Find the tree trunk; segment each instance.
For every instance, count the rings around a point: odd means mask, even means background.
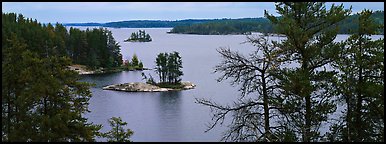
[[[309,91],[310,85],[311,87],[310,78],[310,71],[308,67],[308,58],[303,55],[303,60],[302,69],[305,74],[306,80],[307,80],[306,82],[307,84],[302,86],[301,94],[305,99],[306,108],[305,119],[305,130],[303,140],[305,142],[310,142],[311,136],[310,138],[311,124],[311,94]]]
[[[306,105],[306,112],[305,117],[306,121],[305,132],[305,136],[304,141],[306,142],[310,142],[310,135],[311,119],[311,102],[310,95],[308,95],[305,97]]]
[[[347,134],[347,138],[346,136],[347,142],[351,142],[350,134],[351,122],[352,124],[351,120],[352,116],[351,113],[352,109],[351,111],[350,100],[350,95],[348,95],[346,96],[347,112],[346,118]]]
[[[265,136],[264,141],[269,141],[270,137],[270,130],[269,126],[270,128],[269,119],[269,109],[268,105],[269,105],[268,99],[268,95],[266,86],[265,75],[266,74],[262,73],[262,83],[263,95],[264,111],[265,127]]]
[[[11,123],[12,110],[11,105],[11,93],[13,92],[9,92],[7,98],[7,104],[8,102],[7,107],[7,114],[8,112],[7,117],[7,137],[8,137],[7,141],[10,141],[11,127],[12,124]],[[10,85],[9,88],[11,88]]]
[[[361,39],[362,35],[360,35],[359,42],[359,78],[357,86],[357,95],[358,97],[356,102],[356,106],[355,115],[356,115],[355,120],[356,118],[355,122],[356,136],[356,140],[357,142],[362,141],[362,129],[361,110],[363,98],[362,95],[362,90],[361,90],[363,83],[363,78],[362,58],[362,43]]]

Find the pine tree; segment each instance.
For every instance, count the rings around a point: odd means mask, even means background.
[[[281,113],[285,115],[289,119],[284,125],[301,136],[301,141],[307,142],[316,141],[321,137],[318,130],[322,122],[326,121],[329,114],[335,111],[336,107],[332,100],[334,95],[332,90],[334,81],[333,75],[337,72],[326,70],[326,66],[332,62],[339,51],[339,47],[334,41],[338,31],[336,24],[347,17],[351,10],[344,10],[342,5],[338,6],[332,5],[330,9],[326,10],[324,3],[318,2],[303,2],[299,3],[281,2],[275,5],[280,17],[275,17],[265,12],[265,14],[275,26],[278,33],[286,35],[287,39],[281,42],[276,44],[280,49],[278,53],[280,61],[299,65],[292,68],[283,68],[278,75],[280,82],[279,84],[283,90],[282,95],[282,100],[276,104],[281,109]]]
[[[77,73],[73,71],[69,71],[66,67],[72,64],[71,59],[58,53],[58,47],[62,42],[55,41],[59,37],[52,25],[42,26],[35,21],[29,20],[24,20],[22,15],[18,15],[18,21],[12,21],[13,14],[9,14],[3,26],[3,30],[2,76],[2,141],[43,141],[47,142],[58,141],[93,141],[101,126],[88,123],[83,114],[88,111],[88,102],[91,96],[91,92],[89,90],[90,84],[79,82],[79,78]],[[74,29],[70,29],[70,34],[76,34],[71,37],[70,41],[75,43],[73,46],[81,44],[87,39],[76,39],[82,37],[81,32]],[[31,29],[25,34],[29,35],[34,32],[34,37],[25,37],[19,31],[24,29]],[[81,53],[78,48],[71,52]],[[62,29],[58,31],[64,32]],[[78,54],[75,58],[79,58]]]
[[[139,62],[138,58],[136,54],[134,54],[131,61],[131,64],[134,68],[138,67],[139,63]]]
[[[78,78],[76,73],[72,71],[68,71],[66,67],[70,64],[70,60],[67,58],[52,56],[41,58],[35,53],[29,50],[27,45],[23,45],[23,42],[19,41],[15,37],[10,40],[10,46],[4,49],[6,53],[2,64],[3,72],[3,102],[2,104],[4,113],[3,118],[5,120],[3,124],[3,141],[94,141],[95,134],[101,127],[87,123],[87,119],[81,116],[83,113],[88,111],[87,103],[91,95],[88,83],[77,82]],[[20,53],[23,48],[24,50]]]
[[[156,72],[158,73],[159,77],[160,83],[165,83],[166,81],[167,73],[167,69],[166,69],[168,53],[162,53],[158,54],[155,63],[156,61]]]
[[[156,62],[156,71],[159,76],[160,82],[161,83],[178,84],[181,80],[181,78],[180,78],[183,74],[182,69],[181,71],[182,65],[182,60],[178,52],[175,52],[171,53],[162,53],[158,54],[158,55],[155,62]]]
[[[372,40],[370,36],[379,31],[380,26],[371,19],[372,12],[368,10],[363,10],[359,16],[359,25],[354,34],[349,37],[342,45],[342,50],[338,58],[334,64],[335,68],[339,69],[340,73],[338,76],[339,82],[337,88],[341,97],[340,99],[345,103],[346,109],[344,117],[340,122],[344,124],[337,123],[332,126],[333,131],[329,133],[329,139],[333,141],[358,142],[383,141],[384,135],[384,94],[383,89],[384,73],[384,52],[383,54],[384,45],[383,38],[378,40]],[[338,136],[334,136],[334,132]]]
[[[104,137],[108,138],[108,142],[131,142],[130,139],[130,138],[133,133],[134,132],[129,129],[124,130],[123,126],[127,125],[127,122],[123,122],[121,118],[119,117],[112,117],[109,121],[110,125],[112,128],[111,130],[107,132],[102,134],[102,137]]]
[[[273,73],[277,68],[275,60],[275,51],[277,50],[269,41],[266,34],[265,36],[259,36],[258,38],[248,37],[248,42],[256,46],[257,50],[253,52],[247,57],[246,57],[238,52],[232,52],[230,49],[222,48],[218,51],[223,58],[223,62],[215,67],[215,72],[220,72],[224,74],[218,79],[219,82],[228,79],[232,79],[232,85],[240,85],[241,96],[232,106],[226,105],[220,105],[214,102],[204,99],[196,99],[197,103],[209,106],[214,110],[213,116],[214,122],[212,123],[207,131],[211,129],[225,118],[227,114],[232,114],[233,118],[232,123],[228,126],[229,130],[225,132],[222,140],[243,141],[280,141],[281,136],[277,136],[273,135],[276,130],[277,124],[273,120],[278,119],[277,114],[274,110],[277,109],[272,104],[272,102],[275,97],[274,92],[276,88],[275,79]]]

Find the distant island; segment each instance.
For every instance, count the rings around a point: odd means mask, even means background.
[[[145,30],[140,30],[137,32],[133,32],[131,35],[131,37],[123,41],[126,42],[151,42],[152,40],[152,39],[149,34],[146,34]]]
[[[68,26],[98,26],[103,27],[126,28],[174,28],[167,33],[182,34],[187,34],[210,35],[249,34],[252,32],[260,32],[275,33],[273,26],[267,18],[261,17],[259,18],[251,18],[229,19],[192,19],[172,21],[150,20],[144,20],[124,21],[104,23],[68,23],[63,25]],[[339,23],[339,34],[352,34],[356,32],[352,30],[357,29],[358,25],[358,14],[354,14]],[[371,16],[377,24],[384,24],[384,11],[375,11]],[[383,27],[379,34],[384,34],[384,30]]]

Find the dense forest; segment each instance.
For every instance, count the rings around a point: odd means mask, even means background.
[[[62,25],[58,23],[54,25],[50,24],[42,24],[37,22],[37,20],[27,19],[22,16],[24,15],[17,15],[13,13],[6,14],[2,13],[3,45],[8,45],[9,41],[6,40],[13,34],[27,45],[29,49],[37,54],[41,57],[52,56],[65,56],[71,58],[73,64],[79,64],[88,66],[90,68],[100,68],[98,67],[109,68],[118,67],[122,65],[122,57],[120,53],[120,47],[112,35],[111,31],[101,28],[97,29],[95,28],[91,30],[87,29],[83,31],[72,27],[68,30]]]
[[[110,31],[103,29],[97,29],[82,31],[71,27],[69,31],[62,25],[58,23],[54,26],[50,24],[42,24],[37,21],[30,18],[24,18],[22,14],[8,13],[2,13],[2,141],[37,141],[41,142],[64,141],[70,142],[79,141],[95,141],[95,137],[104,137],[117,139],[117,141],[128,141],[128,139],[133,132],[129,130],[111,133],[103,133],[99,132],[102,126],[87,122],[87,118],[82,117],[84,113],[89,112],[88,106],[91,95],[89,88],[91,84],[83,82],[79,82],[80,76],[74,71],[68,70],[68,66],[74,64],[82,64],[91,67],[113,67],[120,66],[122,62],[119,45],[115,41]],[[119,123],[125,124],[121,120],[113,123]],[[124,135],[125,139],[118,139]],[[119,125],[117,128],[122,129]]]

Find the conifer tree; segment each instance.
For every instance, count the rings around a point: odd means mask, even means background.
[[[342,45],[340,54],[334,65],[340,72],[337,77],[339,78],[337,90],[340,95],[340,100],[344,102],[346,108],[344,112],[344,116],[340,119],[339,123],[335,123],[331,128],[332,130],[328,135],[329,141],[362,142],[383,141],[384,137],[384,75],[384,39],[372,40],[370,36],[377,33],[381,27],[371,19],[372,11],[364,10],[359,14],[359,24],[358,29],[352,29],[355,33],[348,38]]]
[[[128,122],[123,122],[121,118],[119,117],[113,117],[109,120],[110,126],[113,128],[109,131],[101,134],[102,137],[106,137],[108,140],[108,142],[131,142],[130,139],[130,138],[133,133],[134,132],[129,129],[126,129],[126,131],[123,127],[128,124],[126,123]]]
[[[275,26],[278,33],[285,35],[287,39],[281,42],[276,44],[279,49],[278,53],[280,61],[294,64],[300,66],[288,67],[283,67],[278,76],[280,80],[279,84],[283,90],[281,100],[277,102],[277,106],[281,108],[281,112],[289,120],[282,125],[284,125],[301,137],[300,141],[308,142],[312,141],[316,141],[320,139],[319,129],[322,123],[325,122],[330,114],[335,111],[336,107],[332,100],[334,95],[332,90],[334,81],[333,75],[337,73],[332,70],[327,70],[327,66],[333,61],[339,51],[339,47],[337,43],[333,41],[336,37],[338,30],[336,24],[344,19],[349,15],[350,11],[343,9],[343,5],[338,6],[332,5],[330,9],[326,10],[325,4],[321,2],[302,2],[298,3],[286,2],[281,2],[276,4],[276,10],[280,17],[275,17],[265,12],[265,14]]]

